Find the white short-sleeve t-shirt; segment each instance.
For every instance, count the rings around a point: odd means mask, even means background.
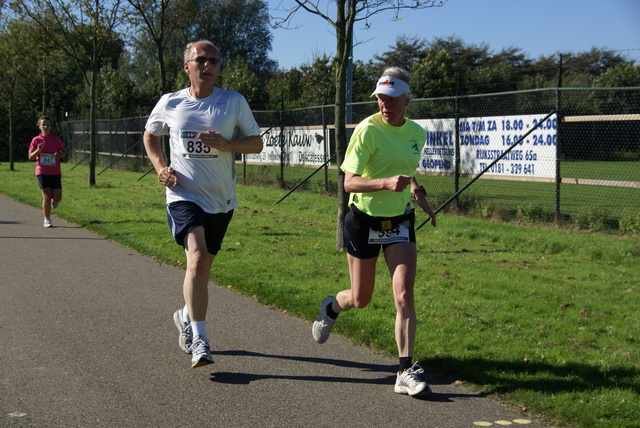
[[[197,134],[211,130],[218,132],[228,139],[233,139],[256,135],[260,135],[260,130],[244,97],[237,92],[218,88],[209,97],[200,99],[192,97],[188,87],[177,92],[163,95],[149,116],[145,129],[153,135],[170,135],[171,165],[174,169],[178,178],[178,185],[172,189],[166,188],[166,204],[176,201],[188,201],[196,203],[206,212],[215,214],[227,212],[237,207],[235,180],[234,152],[222,152],[204,146],[197,138]]]

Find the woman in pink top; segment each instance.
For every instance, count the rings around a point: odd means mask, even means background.
[[[51,209],[56,207],[60,201],[62,197],[61,172],[60,161],[61,156],[65,149],[62,140],[57,136],[51,134],[52,121],[49,117],[43,116],[37,120],[37,125],[41,132],[38,136],[34,137],[30,144],[28,158],[31,161],[36,161],[35,173],[43,196],[42,209],[44,217],[43,227],[52,227],[50,216]]]

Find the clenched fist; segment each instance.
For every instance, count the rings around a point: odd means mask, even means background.
[[[172,189],[176,186],[178,182],[177,177],[173,168],[168,166],[162,169],[158,174],[158,181],[163,185],[171,189]]]

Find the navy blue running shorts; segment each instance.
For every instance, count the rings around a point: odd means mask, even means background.
[[[168,224],[172,234],[177,244],[184,247],[184,241],[188,233],[194,228],[199,226],[203,226],[205,231],[205,239],[208,252],[213,255],[217,255],[221,247],[222,242],[233,214],[233,210],[226,213],[220,213],[212,214],[204,212],[196,203],[185,201],[171,202],[167,207],[167,212]]]
[[[393,244],[369,244],[369,238],[370,230],[373,218],[352,205],[350,210],[347,214],[344,221],[344,240],[348,254],[356,258],[363,259],[370,259],[378,256],[381,248],[385,249]],[[414,221],[411,220],[409,230],[409,242],[415,243],[416,239],[415,234]]]
[[[37,178],[40,189],[62,189],[61,179],[61,175],[50,175],[38,174]]]

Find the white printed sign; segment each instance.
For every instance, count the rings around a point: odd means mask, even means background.
[[[280,164],[282,160],[285,165],[293,165],[297,166],[312,165],[321,165],[329,158],[325,156],[325,141],[322,129],[286,128],[281,135],[280,129],[272,129],[266,132],[262,135],[263,149],[261,153],[257,154],[247,154],[245,158],[249,162],[269,163]]]
[[[461,174],[476,175],[482,171],[514,143],[535,126],[545,117],[541,115],[522,115],[480,118],[464,118],[459,121],[459,128]],[[556,169],[557,121],[556,114],[548,119],[487,171],[487,174],[520,177],[555,178]],[[455,172],[455,122],[452,118],[440,120],[415,120],[428,132],[418,170],[430,172],[442,172],[451,173]]]
[[[440,173],[455,173],[455,119],[440,119],[438,120],[414,120],[424,128],[427,134],[420,161],[418,168],[419,171],[424,171]]]

